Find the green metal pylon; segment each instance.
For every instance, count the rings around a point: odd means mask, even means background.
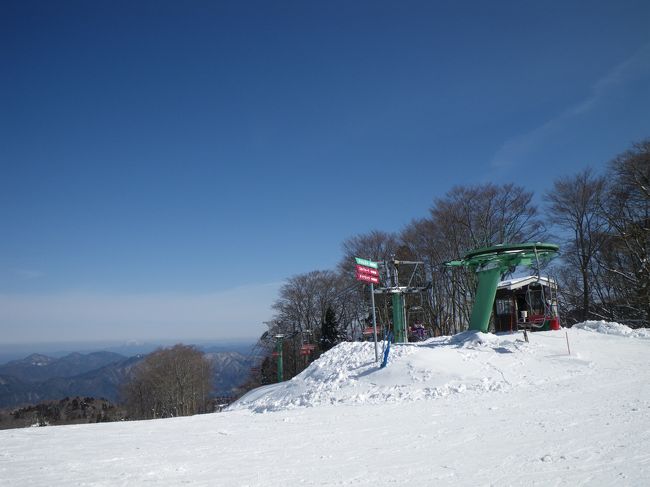
[[[498,245],[491,247],[477,249],[466,254],[462,260],[447,262],[447,266],[466,266],[475,270],[478,275],[478,286],[471,316],[469,329],[487,333],[499,279],[504,274],[518,265],[530,265],[534,262],[548,261],[557,255],[559,249],[557,245],[546,243],[525,243],[521,244]]]
[[[278,382],[283,382],[283,341],[284,335],[275,335],[276,343],[277,365],[277,378]]]
[[[478,272],[478,286],[471,316],[469,329],[487,332],[488,330],[490,318],[498,284],[501,276],[501,268],[496,267],[494,268]]]
[[[393,325],[394,339],[396,343],[401,343],[406,342],[406,326],[404,314],[404,295],[401,293],[396,293],[392,295],[392,309]]]

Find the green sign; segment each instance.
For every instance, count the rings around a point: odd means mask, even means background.
[[[355,256],[356,263],[359,265],[376,269],[378,268],[378,264],[372,261],[356,257]]]

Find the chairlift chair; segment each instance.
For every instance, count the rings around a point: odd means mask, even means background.
[[[538,274],[538,281],[539,289],[533,289],[530,285],[526,291],[525,301],[528,309],[520,311],[520,316],[518,320],[518,324],[519,328],[528,329],[535,329],[539,330],[548,327],[553,330],[560,326],[553,305],[553,290],[552,281],[548,281],[548,295],[547,297],[541,279]]]

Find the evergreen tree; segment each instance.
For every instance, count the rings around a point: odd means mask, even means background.
[[[341,335],[335,313],[332,308],[328,306],[323,320],[321,324],[321,331],[320,346],[322,351],[324,352],[330,349],[340,342],[341,338]]]

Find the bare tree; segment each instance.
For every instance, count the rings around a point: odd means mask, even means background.
[[[592,270],[596,256],[602,246],[607,229],[607,223],[601,212],[605,188],[605,178],[594,175],[589,168],[572,177],[555,180],[552,190],[546,193],[545,198],[548,205],[550,222],[565,232],[563,256],[565,262],[579,273],[580,279],[571,281],[578,285],[578,289],[581,296],[580,313],[580,319],[585,320],[590,317],[592,301]],[[572,285],[563,287],[565,293],[574,293],[577,289]]]
[[[212,388],[212,363],[195,347],[179,344],[170,348],[159,349],[147,356],[136,368],[133,379],[123,386],[122,394],[129,417],[136,419],[146,419],[164,417],[182,416],[206,412],[208,401]]]
[[[461,252],[502,243],[516,243],[541,240],[545,235],[544,222],[539,218],[536,206],[532,204],[533,193],[513,184],[494,185],[490,183],[483,185],[453,188],[444,198],[436,199],[431,210],[433,220],[444,234],[454,251]]]
[[[332,271],[315,271],[291,277],[280,289],[279,296],[273,306],[276,312],[276,321],[284,323],[286,327],[285,331],[314,332],[318,330],[328,307],[332,306],[336,310],[336,297],[343,284],[338,274]]]
[[[462,257],[468,250],[503,243],[516,243],[542,240],[545,236],[545,227],[532,202],[533,193],[513,184],[495,185],[485,185],[455,187],[443,197],[435,200],[428,219],[417,220],[408,225],[401,234],[401,241],[418,260],[424,261],[432,283],[430,300],[432,313],[437,317],[438,327],[442,333],[452,333],[462,330],[469,321],[476,285],[474,273],[463,268],[448,269],[444,266],[445,262]]]
[[[363,328],[370,323],[371,311],[370,295],[368,291],[368,286],[362,285],[355,280],[355,256],[377,262],[386,261],[400,255],[400,241],[396,233],[374,230],[369,232],[348,238],[342,244],[343,256],[338,266],[339,273],[346,284],[347,291],[341,295],[341,302],[344,312],[337,315],[340,325],[347,330],[350,337],[357,339],[361,337]],[[379,314],[378,318],[380,326],[389,322],[388,311],[390,297],[386,295],[376,295],[375,300],[376,309]]]
[[[455,291],[453,276],[450,269],[446,267],[444,263],[457,257],[457,253],[452,251],[441,237],[441,232],[438,226],[440,222],[424,218],[425,219],[414,220],[403,229],[400,236],[402,245],[409,249],[413,259],[424,262],[425,273],[431,283],[427,298],[424,303],[426,315],[431,317],[431,325],[434,329],[434,334],[452,334],[456,332],[456,322]]]
[[[603,211],[610,228],[607,244],[599,258],[599,263],[607,274],[615,294],[611,306],[618,308],[620,318],[634,324],[642,324],[648,327],[650,320],[650,139],[646,139],[616,158],[610,163],[607,176],[609,184]]]
[[[332,270],[310,272],[290,277],[280,290],[278,298],[273,305],[275,316],[271,321],[267,322],[268,330],[260,339],[259,348],[269,355],[276,345],[274,339],[275,334],[283,334],[284,376],[289,378],[302,371],[309,361],[319,355],[317,350],[308,356],[300,356],[301,346],[307,343],[314,345],[320,344],[320,338],[323,322],[329,308],[333,312],[344,330],[352,315],[349,299],[349,284],[342,275]]]
[[[374,230],[372,232],[351,237],[347,239],[342,243],[343,257],[339,264],[339,270],[350,276],[354,276],[355,257],[363,258],[375,261],[383,261],[389,259],[397,253],[400,244],[397,234]]]

